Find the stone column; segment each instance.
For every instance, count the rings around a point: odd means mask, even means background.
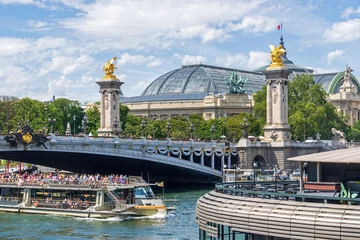
[[[101,101],[101,105],[100,110],[101,112],[100,127],[98,130],[98,136],[114,136],[116,131],[114,124],[113,124],[115,119],[120,120],[119,101],[121,89],[121,85],[124,84],[119,79],[115,78],[109,79],[103,79],[96,82],[100,87]],[[121,133],[121,126],[118,126],[117,133]]]
[[[221,169],[223,170],[224,169],[225,161],[225,156],[223,153],[221,156]]]
[[[290,131],[290,127],[288,124],[288,84],[289,82],[288,77],[291,72],[283,68],[267,68],[267,70],[263,72],[266,76],[267,88],[267,123],[264,128],[264,134],[265,140],[272,141],[289,141]]]
[[[272,91],[271,81],[267,81],[267,122],[266,120],[267,124],[268,125],[272,125],[272,99],[271,95]]]
[[[230,169],[231,167],[231,151],[228,156],[227,163],[227,169]]]
[[[216,154],[212,153],[211,158],[211,168],[214,169],[215,167],[215,155]]]

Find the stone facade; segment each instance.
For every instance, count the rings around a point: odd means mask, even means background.
[[[348,122],[348,126],[352,126],[360,120],[360,98],[357,87],[353,83],[351,79],[353,76],[351,73],[352,70],[349,67],[344,73],[344,81],[340,89],[340,93],[333,93],[329,95],[329,100],[333,106],[337,109],[338,112],[341,112],[349,117]]]
[[[247,139],[243,139],[238,142],[237,148],[239,159],[238,165],[246,169],[253,169],[253,162],[260,162],[260,167],[264,169],[269,168],[273,168],[276,164],[279,169],[295,169],[299,167],[296,162],[287,161],[288,158],[297,156],[302,155],[320,152],[325,150],[323,142],[311,143],[281,142],[263,142],[251,141]]]
[[[206,119],[212,119],[234,115],[243,112],[250,113],[252,110],[253,102],[252,98],[249,98],[247,94],[210,94],[201,100],[171,100],[163,101],[139,102],[123,103],[131,109],[131,114],[141,117],[151,118],[156,115],[156,119],[168,119],[174,116],[186,116],[192,114],[197,114],[201,115]]]
[[[124,83],[119,80],[115,78],[109,79],[103,79],[96,82],[100,87],[100,96],[101,100],[100,111],[100,127],[98,130],[98,136],[113,136],[121,131],[121,127],[115,125],[113,121],[118,121],[120,118],[119,99],[121,90],[120,89],[122,84]]]

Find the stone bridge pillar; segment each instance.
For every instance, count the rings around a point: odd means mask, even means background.
[[[289,141],[290,137],[290,127],[288,123],[288,84],[289,82],[288,77],[291,72],[283,68],[267,68],[267,70],[263,72],[266,76],[267,90],[267,119],[266,124],[264,128],[264,134],[265,140],[270,141]]]
[[[100,114],[101,112],[100,121],[100,127],[98,130],[98,136],[114,136],[118,133],[121,134],[121,124],[119,124],[120,118],[120,112],[119,99],[121,90],[121,86],[123,82],[116,78],[107,78],[96,82],[100,87],[100,95],[101,101]]]

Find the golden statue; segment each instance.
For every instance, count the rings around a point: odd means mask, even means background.
[[[103,67],[103,70],[105,74],[103,78],[104,79],[116,79],[116,77],[117,76],[113,75],[115,69],[117,69],[114,64],[114,62],[116,59],[116,57],[115,57],[111,59],[106,62]]]
[[[272,61],[269,67],[270,68],[278,68],[285,67],[282,61],[281,56],[286,52],[282,45],[281,44],[277,47],[273,46],[274,45],[269,45],[269,46],[271,50],[271,59]]]
[[[32,136],[28,131],[26,134],[22,135],[22,137],[23,141],[27,144],[30,144],[32,140]]]

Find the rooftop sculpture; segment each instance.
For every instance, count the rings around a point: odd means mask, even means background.
[[[242,77],[238,75],[236,71],[233,71],[233,72],[229,78],[226,78],[225,76],[225,81],[226,81],[229,87],[229,93],[232,94],[243,94],[245,91],[244,85],[247,83],[248,78],[242,78]]]
[[[281,44],[277,47],[273,46],[274,45],[269,45],[269,46],[271,50],[271,59],[272,61],[269,67],[270,68],[283,68],[285,67],[282,61],[281,56],[285,54],[286,51]]]
[[[114,61],[115,63],[116,57],[115,57],[111,59],[106,62],[103,67],[103,70],[105,74],[103,78],[104,79],[116,79],[116,76],[113,74],[115,69],[118,69],[115,66]]]
[[[353,70],[348,66],[347,66],[344,76],[344,82],[351,82],[351,73]]]

